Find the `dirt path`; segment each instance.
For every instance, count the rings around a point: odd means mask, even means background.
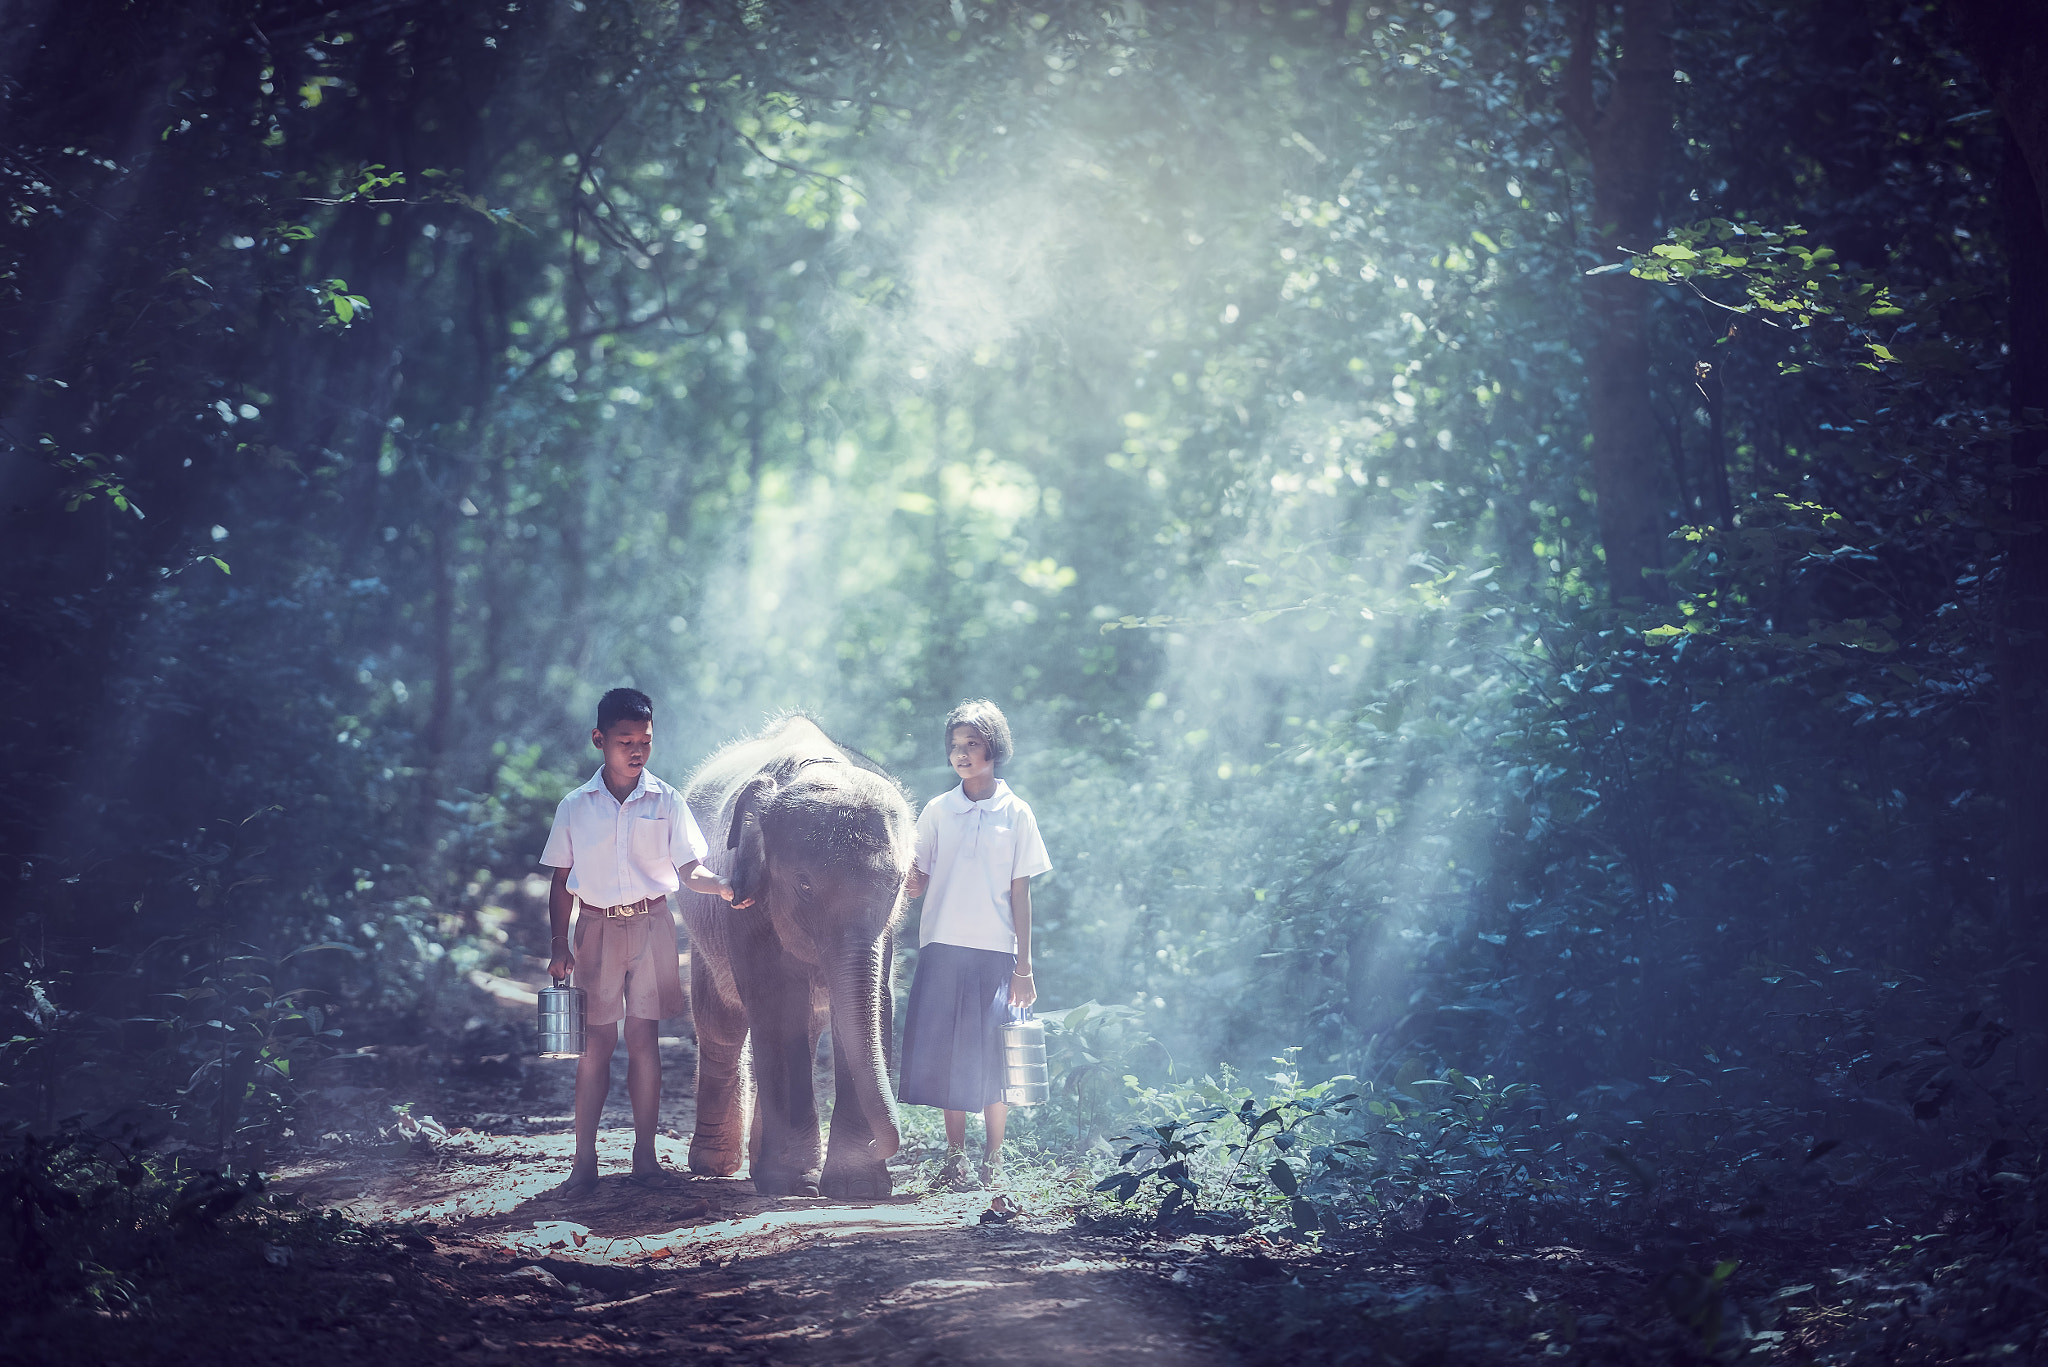
[[[1032,1212],[983,1224],[988,1195],[906,1195],[868,1204],[756,1197],[745,1180],[691,1178],[655,1193],[608,1174],[594,1197],[573,1204],[535,1198],[559,1180],[569,1155],[567,1134],[515,1136],[460,1132],[434,1141],[433,1156],[363,1163],[330,1158],[282,1171],[275,1186],[310,1204],[359,1186],[340,1207],[357,1219],[399,1229],[433,1317],[402,1311],[440,1350],[466,1360],[566,1361],[599,1354],[618,1361],[706,1355],[758,1361],[854,1363],[1231,1362],[1234,1357],[1198,1333],[1184,1284],[1172,1281],[1181,1259],[1129,1250],[1077,1233],[1066,1216]],[[612,1137],[606,1167],[625,1168],[624,1138]],[[682,1144],[665,1139],[666,1160],[680,1162]],[[372,1321],[358,1332],[409,1329]]]
[[[195,1362],[250,1367],[725,1361],[770,1364],[1089,1364],[1264,1367],[1303,1362],[1530,1363],[1561,1356],[1592,1363],[1721,1361],[1699,1335],[1698,1314],[1642,1254],[1566,1247],[1505,1249],[1443,1231],[1341,1236],[1325,1247],[1272,1241],[1226,1220],[1180,1236],[1124,1221],[1099,1223],[1077,1208],[1073,1175],[1016,1163],[1004,1191],[1021,1209],[1000,1219],[986,1194],[933,1193],[936,1127],[912,1121],[891,1199],[856,1203],[756,1196],[747,1180],[687,1178],[654,1192],[628,1182],[630,1119],[623,1106],[623,1050],[602,1138],[600,1189],[575,1203],[547,1196],[569,1168],[572,1065],[503,1052],[524,1035],[532,994],[502,980],[458,1000],[432,1040],[344,1056],[319,1071],[298,1154],[272,1161],[271,1192],[303,1214],[221,1227],[159,1263],[140,1304],[124,1312],[76,1311],[0,1336],[0,1367],[75,1361],[123,1367]],[[1823,1357],[1840,1338],[1840,1315],[1798,1285],[1764,1302],[1775,1328],[1752,1345],[1758,1361]],[[681,1174],[692,1120],[690,1044],[665,1039],[661,1159]],[[1707,1310],[1747,1315],[1716,1289]]]
[[[261,1276],[281,1299],[314,1302],[368,1279],[372,1297],[322,1348],[328,1360],[493,1362],[720,1360],[842,1364],[1231,1363],[1240,1359],[1202,1331],[1182,1262],[1203,1256],[1200,1244],[1169,1251],[1078,1231],[1057,1184],[1041,1173],[1005,1187],[1020,1212],[1004,1220],[990,1211],[991,1195],[928,1192],[929,1155],[910,1149],[896,1166],[896,1197],[864,1203],[755,1196],[750,1181],[683,1176],[692,1115],[689,1042],[667,1038],[660,1158],[680,1175],[674,1187],[653,1192],[628,1182],[630,1118],[623,1107],[623,1051],[599,1149],[603,1177],[596,1195],[572,1203],[548,1197],[570,1163],[570,1063],[390,1050],[330,1069],[327,1147],[276,1167],[271,1189],[306,1208],[329,1208],[397,1238],[382,1262],[347,1244],[275,1254]],[[477,1010],[505,1015],[531,1008],[504,984],[476,995]],[[374,1269],[401,1260],[381,1284]]]

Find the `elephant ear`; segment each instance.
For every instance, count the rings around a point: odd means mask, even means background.
[[[748,781],[737,798],[727,843],[728,848],[737,851],[731,876],[735,905],[766,896],[768,881],[768,857],[763,818],[780,786],[771,775],[761,774]]]

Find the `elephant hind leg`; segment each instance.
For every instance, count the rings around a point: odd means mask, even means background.
[[[744,1160],[744,1123],[754,1110],[744,1014],[738,1006],[720,1001],[711,975],[695,954],[692,959],[691,1001],[697,1044],[696,1116],[689,1152],[689,1171],[704,1176],[732,1176],[739,1172]]]

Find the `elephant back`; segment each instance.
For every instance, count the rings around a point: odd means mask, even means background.
[[[714,863],[724,865],[739,900],[765,894],[776,829],[804,820],[808,831],[853,856],[865,850],[867,857],[908,859],[914,817],[906,790],[875,761],[858,751],[835,742],[808,717],[793,714],[772,721],[761,734],[732,741],[704,762],[687,783],[686,799],[715,846]]]

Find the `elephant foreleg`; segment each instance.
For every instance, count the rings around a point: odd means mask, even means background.
[[[822,1194],[839,1199],[872,1199],[890,1196],[893,1182],[884,1160],[877,1157],[876,1137],[858,1100],[857,1082],[848,1062],[851,1051],[841,1047],[836,1037],[832,1048],[835,1098],[821,1183]]]
[[[889,1038],[892,1022],[889,1001],[889,936],[867,941],[849,934],[835,960],[836,973],[831,996],[835,1097],[822,1189],[826,1195],[847,1200],[889,1196],[892,1182],[885,1163],[901,1146],[888,1067]]]
[[[813,1055],[801,1017],[796,1022],[758,1022],[752,1031],[753,1059],[757,1089],[758,1133],[750,1153],[750,1172],[759,1195],[817,1195],[819,1191],[819,1119],[813,1085]]]
[[[821,1161],[818,1109],[813,1084],[810,974],[806,966],[780,948],[764,924],[749,927],[750,934],[734,943],[733,969],[748,1025],[757,1112],[755,1138],[749,1149],[749,1168],[757,1192],[763,1195],[816,1195]]]

